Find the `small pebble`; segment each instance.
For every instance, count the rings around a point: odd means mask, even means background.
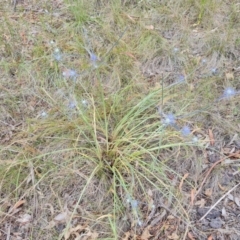
[[[210,222],[210,225],[212,228],[217,229],[221,228],[224,223],[221,219],[222,218],[218,217],[214,219],[213,218]]]

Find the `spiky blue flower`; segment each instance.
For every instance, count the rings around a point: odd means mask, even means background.
[[[78,74],[77,73],[75,70],[69,69],[65,69],[67,70],[63,71],[62,75],[63,73],[63,77],[70,78],[76,78]]]
[[[234,96],[235,94],[236,96],[236,92],[237,93],[235,89],[231,87],[228,87],[224,90],[223,97],[224,98],[228,99]]]
[[[178,78],[178,82],[184,82],[185,80],[185,76],[183,75],[179,75]]]
[[[88,107],[88,103],[89,104],[87,100],[85,99],[82,100],[82,104],[84,107]]]
[[[141,220],[138,220],[138,225],[141,227],[143,223]]]
[[[68,105],[69,110],[70,109],[74,109],[76,106],[76,102],[74,101],[70,101]]]
[[[132,209],[136,209],[138,205],[138,201],[136,200],[131,200],[131,203]]]
[[[173,114],[169,114],[165,115],[164,113],[164,118],[162,122],[163,122],[164,125],[169,126],[174,126],[176,122],[176,119],[174,115]]]
[[[192,139],[193,144],[194,143],[197,143],[199,141],[198,138],[199,137],[194,136]]]
[[[54,52],[53,56],[56,61],[60,61],[62,59],[62,55],[60,49],[58,48],[57,47],[54,51]]]
[[[211,71],[212,75],[217,75],[218,73],[218,69],[216,68],[212,68]]]
[[[98,62],[99,59],[98,59],[97,55],[96,55],[90,51],[89,50],[90,60],[91,62],[96,69],[98,66],[97,62]]]
[[[183,129],[182,127],[181,132],[183,136],[187,136],[190,135],[191,131],[189,127],[187,126],[183,126]]]
[[[98,58],[94,53],[90,53],[90,59],[92,62],[96,62],[98,59]]]
[[[43,111],[42,110],[41,116],[42,118],[46,118],[48,116],[47,112]]]
[[[175,47],[174,47],[173,51],[176,53],[179,52],[179,48]]]

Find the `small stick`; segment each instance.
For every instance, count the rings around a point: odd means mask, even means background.
[[[219,202],[223,199],[236,188],[240,185],[240,183],[239,183],[236,185],[226,193],[212,206],[204,215],[199,221],[201,221],[214,209]]]
[[[215,166],[228,158],[236,155],[238,153],[233,153],[225,157],[214,163],[210,169],[208,171],[200,186],[193,199],[193,201],[200,192],[209,175]]]

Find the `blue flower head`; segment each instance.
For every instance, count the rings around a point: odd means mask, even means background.
[[[88,107],[89,104],[87,100],[85,99],[82,100],[82,104],[84,107]]]
[[[199,141],[197,136],[194,136],[192,139],[193,144],[194,143],[197,143]]]
[[[136,209],[138,205],[138,201],[136,200],[131,200],[131,203],[132,209]]]
[[[191,131],[189,127],[187,126],[183,126],[183,129],[182,127],[181,132],[183,136],[187,136],[190,135]]]
[[[173,126],[174,126],[176,121],[176,119],[174,115],[172,114],[166,114],[168,115],[164,115],[164,120],[162,121],[164,125],[170,126],[168,125]]]
[[[42,110],[41,116],[42,118],[46,118],[48,116],[47,112],[43,111]]]
[[[62,55],[60,49],[58,48],[57,47],[54,51],[54,52],[53,56],[56,61],[60,61],[62,59]]]
[[[70,78],[71,77],[75,77],[77,74],[75,70],[70,70],[69,73]]]
[[[179,52],[179,48],[175,47],[174,47],[173,51],[176,53]]]
[[[232,97],[237,93],[235,89],[231,87],[228,87],[224,90],[223,97],[224,98],[228,99]]]
[[[216,68],[212,68],[211,71],[212,75],[217,75],[218,73],[218,69]]]
[[[98,59],[98,58],[94,53],[90,53],[90,59],[92,62],[96,62]]]
[[[68,105],[69,110],[70,109],[72,109],[76,108],[76,102],[74,101],[70,101]]]
[[[90,59],[91,62],[96,69],[98,67],[97,62],[99,60],[97,56],[98,55],[96,55],[93,53],[89,51]]]
[[[141,220],[138,220],[138,224],[141,228],[142,224],[143,224]]]
[[[77,77],[77,72],[75,70],[69,69],[65,69],[67,70],[63,71],[63,73],[62,73],[64,77],[69,78],[73,78]]]
[[[183,75],[179,75],[178,78],[178,82],[184,82],[185,80],[185,76]]]

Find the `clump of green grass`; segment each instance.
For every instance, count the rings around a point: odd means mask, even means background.
[[[80,104],[76,107],[74,115],[70,116],[65,113],[65,117],[61,117],[53,120],[51,115],[46,119],[30,120],[29,125],[28,135],[24,142],[34,148],[30,155],[21,161],[21,165],[28,169],[29,162],[37,169],[35,174],[39,175],[33,184],[42,185],[49,178],[55,182],[56,172],[60,173],[64,188],[68,188],[64,178],[71,172],[72,177],[77,169],[86,176],[78,194],[76,207],[83,201],[87,201],[99,210],[105,212],[102,205],[106,199],[112,208],[108,207],[109,223],[114,229],[115,237],[120,233],[115,230],[119,218],[125,212],[127,196],[131,196],[142,202],[149,202],[147,188],[164,194],[166,198],[170,195],[175,196],[174,190],[169,191],[170,181],[166,176],[165,171],[172,172],[166,165],[167,161],[163,159],[160,162],[157,156],[165,149],[179,147],[187,143],[181,143],[180,136],[178,141],[173,140],[169,143],[170,133],[161,123],[160,118],[156,110],[160,100],[161,89],[142,96],[132,98],[132,93],[138,94],[131,85],[111,95],[105,97],[103,89],[99,87],[92,96],[88,96],[88,107],[86,108]],[[104,184],[105,196],[101,198],[102,203],[96,203],[98,196],[91,200],[92,193],[88,194],[94,181]],[[26,150],[19,153],[19,160],[26,154]]]

